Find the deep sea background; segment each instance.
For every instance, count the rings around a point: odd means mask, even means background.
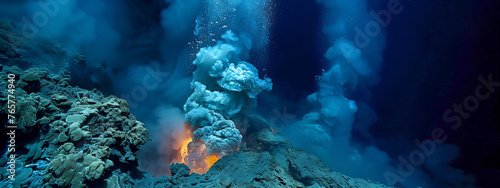
[[[500,100],[498,91],[492,93],[488,99],[480,102],[479,108],[464,119],[460,128],[456,130],[451,129],[452,124],[443,120],[443,114],[456,103],[461,104],[465,98],[473,94],[480,83],[478,76],[486,78],[491,74],[493,81],[500,81],[500,2],[493,0],[465,0],[461,1],[445,0],[400,0],[405,9],[399,14],[392,16],[392,21],[381,33],[379,47],[382,62],[376,79],[366,78],[359,83],[376,83],[353,88],[346,87],[344,96],[362,106],[355,115],[349,138],[351,147],[363,152],[367,147],[374,147],[387,154],[373,154],[374,162],[379,159],[388,163],[380,166],[381,172],[399,166],[398,156],[407,156],[418,147],[413,143],[415,139],[429,138],[433,129],[442,128],[448,137],[444,145],[437,148],[429,163],[419,167],[419,172],[409,177],[409,183],[396,184],[402,187],[412,187],[419,182],[430,187],[500,187]],[[144,170],[157,176],[168,173],[168,162],[174,154],[167,138],[177,125],[165,119],[185,118],[181,108],[190,94],[189,84],[195,67],[191,63],[200,48],[215,44],[211,39],[218,38],[223,31],[214,31],[214,35],[203,35],[204,31],[211,30],[210,26],[202,26],[201,34],[195,35],[195,20],[206,11],[206,5],[198,5],[197,1],[154,0],[108,1],[89,0],[72,4],[61,16],[57,16],[45,27],[40,30],[40,37],[59,43],[75,52],[86,56],[86,64],[69,64],[73,84],[88,89],[96,88],[107,94],[111,94],[128,99],[133,114],[146,124],[152,135],[153,141],[141,149],[140,159]],[[312,0],[281,0],[270,2],[268,20],[263,24],[266,28],[262,31],[258,30],[250,34],[256,46],[251,52],[248,61],[257,67],[260,75],[265,75],[273,80],[273,90],[259,95],[257,108],[254,113],[269,121],[280,117],[280,113],[290,114],[290,118],[273,128],[293,136],[286,130],[316,107],[307,101],[307,97],[319,90],[318,79],[333,66],[324,55],[333,43],[324,30],[330,10]],[[351,176],[371,178],[386,184],[383,174],[356,167],[335,168],[340,161],[332,161],[339,150],[310,151],[306,147],[302,148],[318,156],[334,171],[339,171]],[[34,1],[25,0],[21,1],[0,0],[1,17],[17,21],[24,15],[33,12]],[[142,100],[130,96],[132,90],[141,84],[141,80],[147,72],[149,66],[169,74],[160,80],[158,86],[148,91]],[[368,1],[366,11],[385,9],[388,0]],[[262,12],[248,12],[233,13],[238,17],[259,17]],[[440,170],[442,166],[433,167],[433,162],[445,165],[463,172]],[[247,30],[244,23],[240,28],[231,28],[237,32]],[[263,127],[251,127],[249,133]],[[465,186],[464,182],[473,182],[472,186]],[[344,35],[352,40],[352,33]],[[313,137],[317,135],[299,135]]]
[[[500,174],[500,145],[499,94],[493,94],[491,98],[481,103],[479,109],[471,114],[470,118],[464,120],[462,127],[456,131],[450,130],[450,124],[443,121],[443,113],[455,103],[461,103],[468,96],[472,94],[479,82],[477,76],[493,74],[493,80],[500,80],[500,75],[494,73],[500,71],[499,56],[500,51],[499,34],[500,15],[496,13],[500,5],[498,1],[413,1],[405,6],[404,12],[392,18],[392,22],[387,28],[387,46],[384,52],[384,66],[381,72],[381,83],[371,89],[374,108],[379,119],[370,129],[373,138],[367,138],[360,134],[353,133],[362,141],[375,143],[377,147],[385,151],[392,157],[409,153],[416,148],[412,140],[429,138],[433,128],[442,127],[450,137],[447,143],[460,147],[460,154],[450,165],[475,175],[478,186],[489,187],[500,186],[498,178]],[[275,72],[270,74],[272,78],[280,77],[284,80],[273,80],[276,85],[272,92],[281,89],[281,97],[293,101],[300,100],[316,89],[314,75],[318,75],[324,66],[323,53],[326,49],[317,33],[321,31],[319,19],[321,7],[311,1],[292,1],[276,8],[282,18],[277,18],[275,34],[271,38],[271,45],[282,46],[278,49],[272,50],[274,54],[271,58]],[[301,66],[305,61],[309,66]],[[304,40],[304,36],[308,36],[308,40]]]

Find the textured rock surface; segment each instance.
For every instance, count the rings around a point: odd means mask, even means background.
[[[352,178],[337,172],[334,172],[323,164],[318,158],[297,148],[292,147],[289,141],[285,138],[268,130],[264,130],[255,135],[261,146],[257,151],[234,152],[216,162],[205,175],[189,174],[189,168],[184,164],[172,164],[170,167],[172,174],[168,182],[156,182],[156,187],[347,187],[360,188],[371,187],[369,188],[388,187],[384,185],[367,179]]]
[[[143,123],[138,121],[129,111],[127,102],[114,96],[105,97],[97,90],[90,91],[69,85],[69,74],[54,74],[45,69],[32,68],[25,70],[15,67],[2,66],[0,87],[5,88],[8,83],[6,79],[8,73],[16,74],[16,96],[18,107],[16,116],[18,129],[16,143],[16,150],[17,160],[20,164],[16,166],[19,179],[13,182],[12,186],[57,187],[84,187],[88,184],[99,184],[103,182],[118,182],[116,178],[108,180],[113,174],[114,170],[120,169],[122,178],[131,179],[130,174],[141,173],[136,167],[138,166],[135,154],[139,147],[150,140],[148,131]],[[0,99],[2,117],[6,117],[7,90],[1,90]],[[6,154],[1,160],[5,170]],[[1,174],[3,180],[7,180],[7,173]],[[124,170],[125,166],[130,166]]]

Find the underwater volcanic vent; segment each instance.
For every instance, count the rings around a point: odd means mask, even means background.
[[[193,173],[203,174],[207,172],[213,164],[219,160],[220,158],[215,155],[211,155],[207,157],[203,158],[194,158],[190,161],[188,157],[189,153],[197,152],[198,153],[204,153],[208,152],[208,151],[205,145],[202,141],[199,141],[193,142],[192,138],[191,131],[188,126],[190,126],[187,124],[184,135],[180,135],[180,148],[179,152],[180,158],[178,161],[187,165],[191,168],[191,172]],[[188,151],[189,148],[193,148],[194,147],[189,147],[189,144],[197,144],[202,146],[200,147],[195,147],[200,151]]]
[[[185,131],[187,135],[182,139],[180,152],[181,156],[181,161],[190,167],[191,172],[206,173],[211,166],[219,159],[233,151],[238,151],[242,138],[240,131],[231,119],[232,118],[241,114],[242,109],[250,109],[256,105],[256,96],[263,91],[268,91],[272,89],[272,84],[270,78],[259,79],[258,70],[251,64],[242,60],[242,58],[248,58],[251,45],[244,43],[250,40],[243,35],[239,37],[230,30],[221,36],[223,40],[218,41],[216,45],[202,48],[197,54],[193,63],[196,67],[191,84],[192,93],[187,100],[184,106],[185,116],[185,121],[189,128]]]

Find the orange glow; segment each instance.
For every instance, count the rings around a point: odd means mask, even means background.
[[[186,138],[188,139],[182,140],[182,144],[180,152],[181,158],[181,163],[182,163],[186,164],[185,159],[187,157],[188,153],[188,145],[191,141],[191,137]]]
[[[215,155],[211,155],[211,156],[205,158],[204,161],[200,161],[205,164],[199,165],[202,167],[195,169],[191,169],[191,173],[192,172],[200,174],[205,174],[210,169],[212,165],[220,159]],[[193,163],[198,163],[198,161],[196,161]]]
[[[207,157],[202,161],[190,161],[192,162],[187,161],[189,153],[188,148],[189,150],[188,145],[191,143],[192,139],[189,128],[187,128],[186,131],[186,135],[180,135],[182,138],[180,142],[181,145],[179,150],[180,154],[180,159],[181,163],[183,163],[187,165],[191,168],[191,173],[195,173],[202,174],[206,173],[214,163],[218,161],[219,159],[216,155],[212,155],[208,157]],[[202,150],[195,153],[206,153],[206,149],[205,145],[201,142],[203,145],[197,149]],[[195,168],[195,167],[199,167],[200,168]]]
[[[211,165],[212,167],[214,163],[215,165],[215,161],[216,162],[220,159],[215,155],[211,155],[213,156],[210,156],[205,159],[205,163],[206,163],[208,167],[207,170],[207,172],[209,168],[210,170]]]

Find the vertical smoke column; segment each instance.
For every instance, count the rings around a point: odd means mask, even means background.
[[[320,157],[333,170],[342,172],[352,176],[370,178],[384,182],[383,174],[387,170],[395,170],[389,165],[390,159],[386,153],[371,145],[365,145],[353,142],[352,132],[354,128],[355,120],[359,117],[365,120],[371,118],[367,121],[355,122],[365,130],[374,122],[375,116],[372,109],[362,101],[370,101],[368,97],[355,101],[345,96],[347,92],[351,93],[360,92],[369,96],[368,87],[377,84],[379,79],[378,73],[381,67],[382,59],[382,51],[385,47],[385,36],[381,26],[377,31],[377,35],[369,39],[370,43],[357,43],[359,26],[364,30],[366,24],[374,20],[367,7],[365,0],[317,0],[326,10],[325,14],[323,31],[328,38],[331,45],[324,55],[330,64],[330,68],[320,76],[318,91],[307,98],[309,102],[313,104],[314,109],[303,117],[303,119],[292,126],[285,133],[294,138],[302,138],[292,140],[295,144]]]
[[[264,90],[271,91],[272,85],[270,78],[259,79],[258,71],[253,65],[246,62],[250,57],[249,53],[251,49],[260,51],[266,47],[268,40],[269,17],[270,1],[266,0],[244,1],[240,0],[206,0],[201,13],[196,19],[194,33],[198,40],[194,45],[207,46],[200,49],[193,63],[196,67],[191,84],[193,92],[184,105],[185,119],[190,126],[193,140],[188,144],[188,155],[184,157],[184,161],[194,172],[205,173],[216,159],[238,149],[242,136],[235,124],[231,119],[243,109],[248,109],[256,106],[256,96]],[[218,36],[222,36],[222,40],[219,40]]]
[[[324,32],[328,37],[331,44],[330,48],[325,52],[324,57],[329,60],[332,66],[328,71],[323,74],[319,83],[319,91],[313,95],[309,96],[308,100],[322,107],[320,112],[328,125],[327,132],[332,132],[331,136],[343,139],[342,142],[348,143],[353,126],[355,115],[360,116],[364,116],[363,119],[370,119],[362,125],[356,124],[364,129],[368,129],[371,124],[375,121],[376,117],[373,111],[365,102],[369,102],[370,96],[368,87],[377,84],[380,79],[378,73],[381,67],[382,61],[382,51],[385,47],[385,36],[381,26],[376,27],[364,27],[369,23],[376,23],[368,11],[365,0],[324,0],[319,2],[326,7]],[[358,98],[356,102],[352,100],[347,99],[344,94],[346,90],[353,92],[364,92],[364,98]],[[374,29],[378,32],[370,38],[366,38],[365,28],[370,30]]]
[[[194,91],[185,104],[184,109],[186,113],[185,119],[193,132],[193,136],[192,140],[188,145],[188,154],[184,160],[189,167],[195,172],[204,173],[208,170],[209,166],[205,161],[213,156],[220,158],[228,154],[232,151],[238,150],[242,137],[234,123],[230,118],[241,111],[243,107],[254,106],[256,102],[256,96],[264,90],[271,91],[272,85],[270,78],[259,79],[258,72],[254,66],[240,59],[241,54],[247,54],[251,46],[249,38],[239,38],[231,31],[227,31],[222,37],[223,41],[218,41],[215,46],[202,48],[199,51],[193,64],[197,66],[191,86]]]

